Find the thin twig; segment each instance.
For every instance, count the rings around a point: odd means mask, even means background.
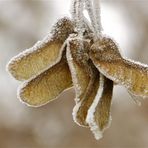
[[[97,34],[97,31],[95,25],[96,27],[95,15],[94,17],[93,6],[91,0],[85,0],[85,6],[89,16],[93,30],[93,31],[96,37]]]
[[[77,0],[72,0],[71,5],[71,9],[70,10],[72,18],[75,22],[76,18],[76,10]]]
[[[95,3],[93,2],[98,0],[91,1],[93,0],[85,0],[85,5],[89,15],[91,22],[95,38],[96,41],[99,37],[100,38],[102,28],[101,30],[101,26],[100,13],[100,11],[99,7],[100,9],[99,0],[96,4],[96,1]],[[99,6],[94,6],[94,5],[98,5]]]
[[[101,13],[100,4],[100,0],[93,0],[93,6],[95,17],[96,22],[97,26],[96,26],[100,35],[101,35],[102,30],[101,17]]]
[[[77,0],[76,13],[76,18],[77,22],[76,20],[77,24],[77,28],[78,34],[83,36],[84,28],[84,22],[83,17],[84,19],[83,15],[84,5],[84,0]]]

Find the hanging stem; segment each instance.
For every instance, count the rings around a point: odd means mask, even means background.
[[[93,6],[91,0],[85,0],[85,5],[86,9],[88,12],[89,17],[91,22],[92,28],[95,35],[96,37],[97,35],[97,33],[98,29],[97,31],[95,25],[96,27],[95,15],[94,17]]]
[[[102,30],[101,17],[101,11],[100,4],[100,0],[93,0],[93,8],[95,16],[95,18],[97,26],[96,26],[100,35],[99,36],[101,35]]]
[[[100,1],[98,0],[85,0],[85,5],[89,15],[91,22],[93,30],[95,36],[95,40],[96,40],[101,37],[102,26],[101,23],[100,7]]]
[[[76,30],[80,36],[83,36],[83,33],[85,29],[84,26],[84,17],[83,13],[84,7],[84,0],[73,0],[72,3],[72,10],[71,8],[72,17],[76,24],[76,29],[78,30]]]
[[[84,2],[83,4],[84,0],[77,0],[77,10],[76,8],[77,14],[76,12],[77,23],[78,33],[82,34],[81,33],[83,34],[83,14]]]
[[[101,23],[100,6],[100,0],[73,0],[72,2],[72,6],[71,11],[72,17],[76,24],[77,31],[79,35],[83,36],[83,33],[85,29],[84,26],[84,22],[86,22],[86,19],[83,13],[84,9],[84,5],[88,13],[90,18],[91,23],[91,27],[94,34],[94,40],[96,40],[101,37],[102,27]]]
[[[76,0],[72,0],[71,5],[71,10],[70,8],[72,19],[75,20],[76,18]]]

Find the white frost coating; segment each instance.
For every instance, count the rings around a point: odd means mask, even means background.
[[[74,122],[80,126],[82,126],[84,125],[79,124],[79,122],[77,120],[77,114],[82,103],[82,99],[81,101],[77,102],[74,108],[73,109],[72,115],[73,117]],[[86,126],[84,126],[84,127],[85,127]]]
[[[86,121],[89,125],[91,129],[91,130],[94,134],[95,137],[98,141],[101,137],[102,138],[103,131],[101,131],[99,127],[96,123],[94,118],[94,114],[97,106],[100,100],[100,99],[102,96],[103,91],[104,87],[104,77],[101,73],[100,75],[100,82],[99,82],[100,84],[97,94],[93,102],[88,111]]]
[[[73,109],[72,116],[73,116],[73,120],[79,125],[78,121],[77,123],[77,120],[76,116],[77,118],[77,113],[82,103],[82,101],[80,101],[77,103],[76,104]]]
[[[70,42],[69,44],[70,39],[71,38],[67,39],[67,47],[66,51],[67,49],[66,55],[69,67],[72,74],[71,73],[72,77],[72,80],[74,84],[74,87],[76,94],[75,102],[77,102],[81,99],[79,97],[81,94],[81,87],[80,87],[78,82],[77,75],[73,62],[73,58],[71,54],[70,47]]]
[[[125,57],[124,58],[124,59],[132,63],[143,67],[148,69],[148,65],[137,61],[131,60],[133,59],[129,59]],[[147,70],[147,72],[148,72],[148,71]]]

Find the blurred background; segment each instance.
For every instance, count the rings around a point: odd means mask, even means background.
[[[115,87],[114,92],[112,108],[112,123],[109,129],[105,131],[103,139],[96,141],[89,130],[78,126],[72,121],[72,111],[74,104],[74,99],[75,95],[73,89],[70,90],[62,94],[56,101],[39,108],[35,108],[27,107],[18,100],[16,96],[16,90],[20,83],[12,78],[6,71],[5,67],[10,58],[27,48],[31,47],[35,43],[49,33],[51,27],[56,21],[56,19],[65,15],[69,15],[70,0],[0,0],[0,148],[133,148],[144,148],[148,147],[148,100],[142,100],[142,106],[138,107],[133,101],[123,87],[117,86]],[[129,58],[148,64],[148,0],[101,0],[102,8],[102,22],[105,34],[109,35],[117,41],[122,51],[123,55]]]

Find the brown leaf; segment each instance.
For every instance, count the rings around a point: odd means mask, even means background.
[[[100,73],[100,83],[99,88],[97,94],[94,99],[93,102],[90,107],[88,111],[88,112],[87,116],[86,121],[89,125],[97,140],[101,138],[104,131],[109,125],[109,124],[111,120],[110,111],[112,98],[113,88],[113,81],[112,81],[108,79],[102,75]]]
[[[78,124],[82,126],[87,126],[85,119],[87,114],[88,106],[87,102],[85,105],[85,100],[83,103],[83,100],[89,99],[88,102],[92,100],[93,98],[94,93],[91,94],[92,89],[94,80],[96,79],[96,75],[94,72],[96,69],[94,66],[92,69],[92,62],[89,60],[88,53],[90,47],[90,43],[86,40],[80,38],[76,35],[72,35],[68,40],[67,45],[67,56],[68,62],[71,72],[74,86],[76,94],[76,105],[73,111],[73,115],[74,121]],[[83,104],[81,109],[79,108],[81,103]],[[93,69],[94,68],[95,68],[95,70]]]
[[[87,122],[86,124],[86,119],[88,111],[88,110],[90,107],[92,103],[93,102],[98,90],[99,86],[99,73],[96,69],[92,70],[95,72],[93,74],[92,72],[91,78],[87,87],[87,90],[86,90],[84,95],[82,99],[78,104],[77,102],[73,110],[73,115],[75,120],[79,125],[84,126],[88,126]]]
[[[18,80],[26,80],[34,76],[35,75],[37,75],[46,70],[53,65],[59,62],[62,56],[62,53],[64,49],[64,45],[63,44],[69,35],[70,34],[74,31],[74,27],[72,21],[68,18],[63,18],[59,20],[58,20],[56,24],[53,26],[50,37],[49,35],[41,41],[36,43],[33,47],[21,53],[15,57],[10,61],[8,65],[8,69],[13,76]]]
[[[89,83],[90,79],[90,73],[88,63],[87,64],[88,58],[87,56],[89,45],[86,41],[85,43],[85,47],[83,49],[83,45],[81,46],[84,42],[83,40],[76,37],[72,37],[68,39],[67,46],[67,58],[70,69],[72,76],[72,78],[74,86],[76,93],[76,102],[79,102],[83,97]]]
[[[45,104],[57,98],[60,94],[62,92],[66,89],[70,87],[72,87],[72,83],[71,76],[67,62],[65,58],[64,57],[61,61],[49,69],[27,83],[25,83],[22,87],[20,91],[20,96],[21,100],[29,105],[34,106],[40,106]]]
[[[92,60],[99,71],[107,77],[112,80],[116,83],[124,86],[132,93],[137,96],[144,97],[148,97],[148,66],[143,64],[132,61],[122,57],[119,52],[119,50],[117,46],[112,40],[107,38],[103,38],[103,39],[98,41],[92,46],[90,55]]]

